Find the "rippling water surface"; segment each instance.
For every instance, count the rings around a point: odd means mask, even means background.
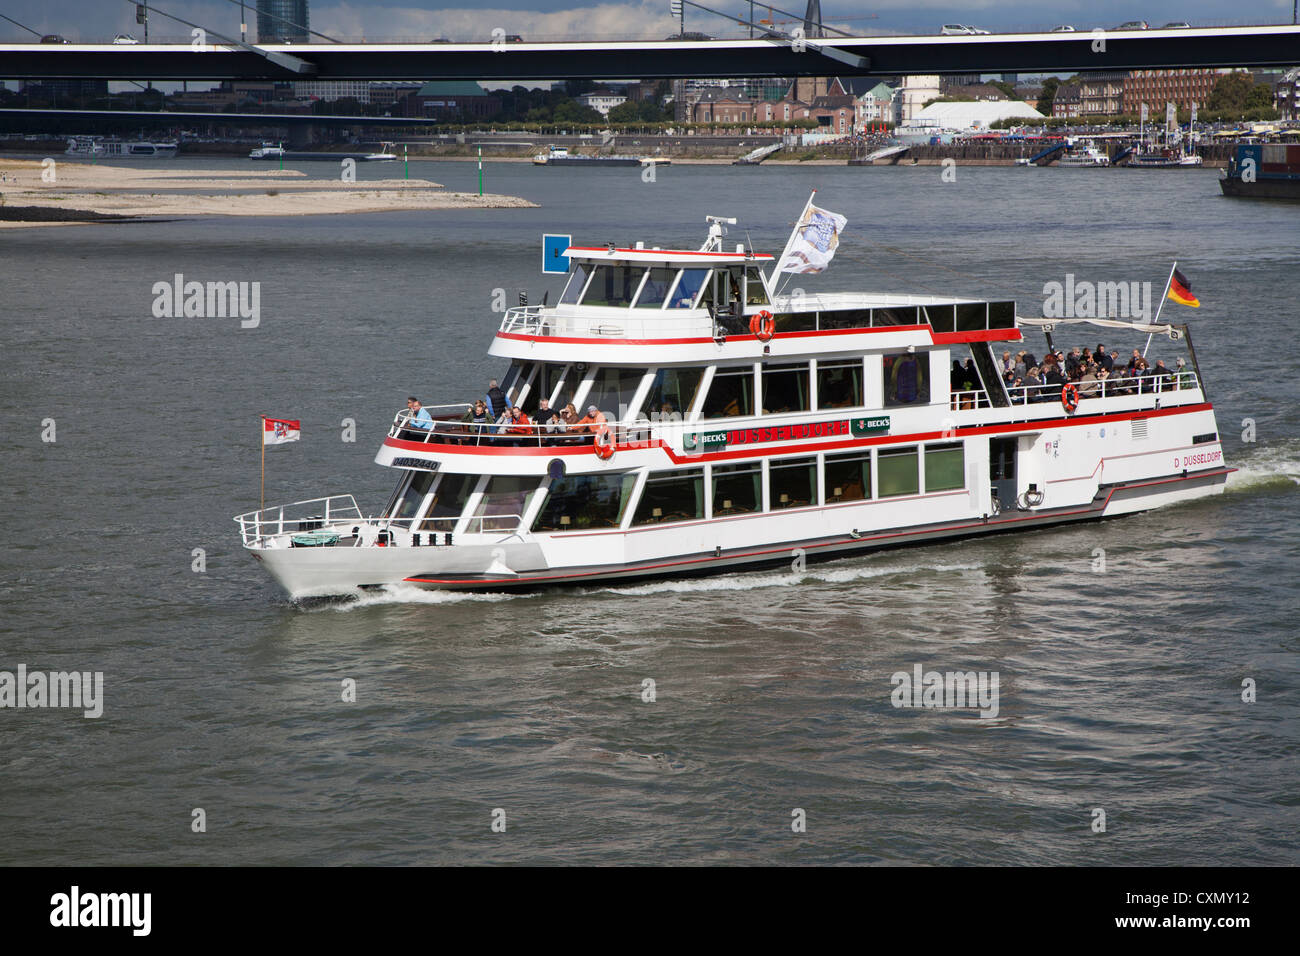
[[[190,222],[0,231],[0,446],[8,537],[0,556],[0,669],[102,670],[106,701],[99,721],[66,711],[0,710],[0,863],[733,863],[1296,864],[1300,471],[1300,358],[1293,315],[1300,297],[1299,206],[1222,199],[1212,172],[959,168],[953,184],[934,169],[668,167],[646,184],[638,171],[488,167],[487,189],[534,199],[541,209]],[[260,413],[303,419],[303,442],[268,451],[267,502],[351,491],[366,510],[381,508],[393,479],[371,462],[391,413],[414,391],[428,404],[464,400],[503,365],[485,355],[495,324],[492,293],[559,291],[538,273],[542,232],[572,233],[580,243],[700,244],[706,213],[740,217],[729,238],[776,252],[810,189],[851,222],[832,270],[806,286],[1015,297],[1034,315],[1048,280],[1152,281],[1157,298],[1174,257],[1205,305],[1197,312],[1171,305],[1163,317],[1190,322],[1234,474],[1222,497],[1099,524],[895,551],[796,570],[507,596],[390,591],[352,602],[293,606],[239,546],[231,515],[257,506]],[[189,279],[261,281],[261,326],[241,331],[236,320],[153,318],[151,286],[178,273]],[[923,668],[999,672],[999,716],[892,708],[890,674]],[[471,163],[412,163],[412,174],[470,191],[478,174]],[[792,809],[807,811],[807,833],[791,833]],[[191,810],[202,807],[209,832],[191,833]],[[206,549],[207,572],[191,572],[192,548]],[[342,419],[356,419],[357,442],[340,441]],[[39,441],[44,418],[57,421],[57,442]],[[356,680],[357,702],[340,702],[343,679]],[[507,833],[490,832],[494,808],[506,811]],[[1091,832],[1094,808],[1106,811],[1106,833]],[[1257,684],[1258,702],[1241,702],[1245,678]],[[1097,547],[1106,548],[1107,572],[1091,571]],[[654,680],[658,700],[642,702],[643,680]]]

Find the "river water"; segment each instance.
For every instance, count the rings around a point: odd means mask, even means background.
[[[0,709],[0,864],[530,863],[1297,864],[1300,455],[1300,355],[1292,319],[1300,293],[1300,206],[1221,198],[1213,172],[959,168],[949,183],[940,168],[670,166],[646,183],[638,169],[583,170],[490,163],[485,188],[534,200],[541,208],[268,219],[230,219],[0,231],[0,436],[7,543],[0,551],[0,669],[102,671],[103,717],[67,710]],[[560,287],[540,274],[541,234],[568,233],[582,244],[700,245],[706,213],[739,217],[728,239],[776,253],[810,190],[850,222],[833,267],[808,290],[864,289],[1018,298],[1022,314],[1039,314],[1048,280],[1151,281],[1156,302],[1175,258],[1204,307],[1168,306],[1163,318],[1189,322],[1234,473],[1222,497],[1099,524],[903,550],[794,570],[510,596],[388,592],[350,603],[295,607],[239,546],[231,516],[258,504],[260,414],[302,419],[303,441],[267,451],[267,502],[352,492],[366,511],[382,508],[394,477],[371,462],[392,414],[413,391],[428,405],[464,400],[503,368],[485,354],[497,321],[492,300]],[[892,707],[890,674],[915,668],[998,673],[999,715]],[[238,319],[154,318],[152,286],[179,273],[188,279],[261,282],[259,326],[243,330]],[[410,172],[467,192],[478,188],[474,163],[415,163]],[[175,160],[199,168],[247,168],[243,161]],[[362,164],[360,179],[395,172]],[[1095,345],[1096,330],[1062,342]]]

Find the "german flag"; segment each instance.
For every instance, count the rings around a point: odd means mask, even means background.
[[[1191,293],[1190,284],[1182,272],[1174,268],[1170,281],[1167,295],[1169,299],[1182,305],[1199,308],[1201,302]]]

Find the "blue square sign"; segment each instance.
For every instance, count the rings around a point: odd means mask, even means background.
[[[572,245],[572,237],[568,235],[543,234],[543,273],[558,274],[566,274],[569,269],[569,259],[562,254]]]

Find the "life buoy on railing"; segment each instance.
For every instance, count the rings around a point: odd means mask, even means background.
[[[612,435],[608,427],[603,426],[595,433],[594,444],[594,449],[596,456],[602,460],[609,460],[614,455],[614,443]]]
[[[766,343],[772,338],[775,328],[773,316],[768,310],[762,310],[752,316],[749,325],[750,331],[762,342]]]
[[[1077,387],[1073,384],[1068,384],[1063,387],[1061,394],[1061,401],[1064,408],[1067,413],[1072,413],[1077,409],[1079,402],[1079,393]]]

